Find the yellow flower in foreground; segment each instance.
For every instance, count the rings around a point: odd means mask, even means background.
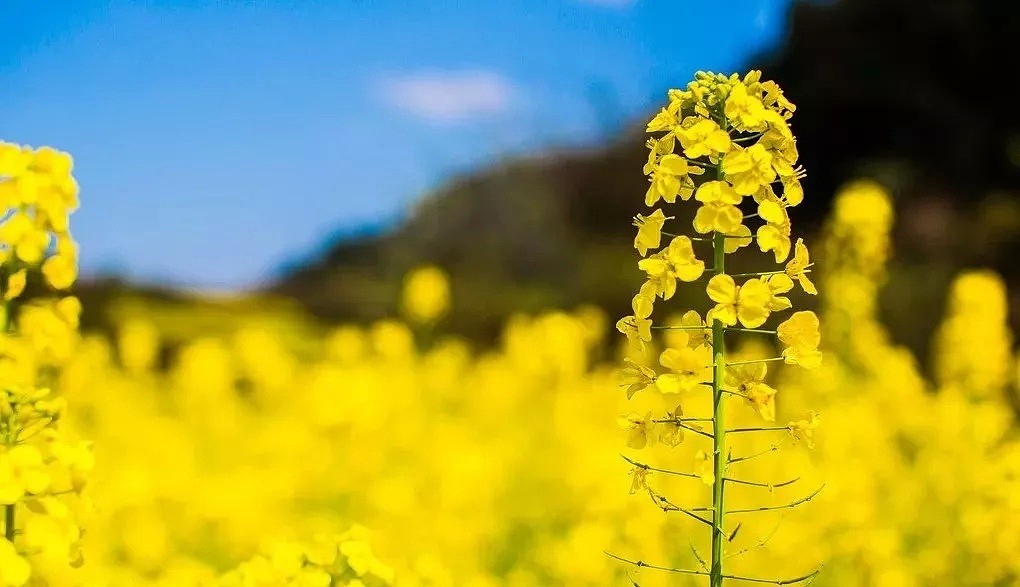
[[[646,132],[670,131],[678,122],[676,114],[676,110],[671,103],[669,108],[662,108],[649,122],[646,127]]]
[[[653,206],[660,198],[669,203],[675,203],[678,194],[685,200],[689,199],[692,192],[689,177],[690,169],[687,161],[676,154],[667,154],[661,158],[657,164],[653,166],[650,179],[651,184],[646,193],[645,202],[647,206]]]
[[[758,215],[767,222],[757,230],[757,242],[762,252],[773,251],[777,264],[785,261],[789,255],[791,246],[790,238],[791,228],[789,217],[785,209],[777,200],[765,200],[758,205]]]
[[[639,268],[646,272],[650,281],[655,284],[656,294],[665,299],[670,299],[676,291],[676,281],[691,282],[700,278],[704,272],[704,262],[697,259],[693,249],[693,244],[689,237],[681,236],[674,238],[667,248],[645,259],[640,260],[638,264]]]
[[[793,287],[793,282],[791,278],[784,274],[780,273],[766,276],[762,279],[768,286],[771,294],[771,298],[768,307],[771,312],[779,312],[791,308],[792,304],[790,300],[782,294],[788,293]]]
[[[627,446],[634,449],[644,449],[650,442],[654,442],[653,431],[654,433],[655,424],[652,419],[650,410],[644,416],[634,413],[629,414],[625,417],[620,419],[619,424],[622,429],[626,431],[627,435]]]
[[[696,120],[691,126],[677,129],[676,134],[684,150],[684,154],[691,159],[708,156],[712,160],[729,151],[732,143],[729,134],[720,128],[716,122],[711,120],[697,117],[691,117],[686,120]]]
[[[674,315],[667,318],[667,326],[672,327],[664,330],[666,346],[677,348],[684,346],[695,348],[711,344],[711,327],[707,325],[698,312],[693,310],[689,310],[681,316]]]
[[[625,358],[624,361],[626,365],[620,372],[620,380],[622,385],[627,387],[626,393],[629,400],[637,393],[655,384],[656,380],[656,372],[650,368],[638,364],[629,358]]]
[[[16,212],[6,218],[0,225],[0,242],[10,247],[14,252],[18,259],[30,265],[34,265],[43,259],[50,244],[51,236],[47,231],[39,226],[23,212]]]
[[[776,178],[776,173],[772,166],[772,157],[762,144],[755,144],[745,149],[735,148],[728,152],[722,160],[722,171],[737,193],[744,195],[751,195],[755,193],[762,187],[771,184]]]
[[[770,422],[775,420],[775,406],[774,397],[777,392],[775,389],[764,383],[767,372],[767,365],[762,362],[731,366],[726,369],[725,382],[729,389],[736,392],[745,397],[762,418]]]
[[[668,348],[661,353],[659,360],[660,364],[673,372],[661,375],[656,380],[656,388],[665,393],[679,393],[688,391],[711,379],[711,370],[712,356],[710,348],[702,346],[695,348],[686,346],[679,348]]]
[[[0,504],[13,504],[28,494],[38,494],[45,490],[49,484],[49,477],[41,454],[37,448],[27,445],[19,445],[9,449],[0,449],[0,495]]]
[[[792,437],[797,441],[804,440],[809,449],[814,447],[813,437],[814,431],[818,428],[820,423],[818,414],[814,411],[810,411],[807,419],[796,421],[792,421],[788,424],[788,428]]]
[[[693,224],[696,231],[700,233],[708,233],[714,231],[726,234],[737,234],[742,223],[743,215],[737,206],[741,201],[742,197],[727,183],[722,181],[710,181],[701,185],[697,190],[694,198],[703,204],[697,211]]]
[[[817,289],[807,275],[811,264],[808,250],[802,239],[798,238],[794,247],[794,257],[787,264],[785,271],[791,278],[799,282],[803,290],[807,293],[813,295],[817,295]]]
[[[671,420],[659,423],[660,428],[658,437],[658,441],[665,446],[675,447],[682,443],[684,436],[684,430],[681,425],[680,420],[683,415],[682,405],[678,405],[673,411],[667,412],[665,420]]]
[[[726,118],[734,124],[739,131],[756,131],[764,129],[767,110],[759,98],[748,93],[747,88],[743,83],[736,83],[731,90],[725,104],[724,111]]]
[[[629,492],[630,494],[634,494],[647,488],[646,478],[651,472],[645,467],[633,467],[630,472],[631,479],[631,486]]]
[[[616,325],[617,330],[626,336],[629,342],[643,345],[645,343],[651,342],[652,337],[651,332],[652,321],[650,319],[637,317],[632,315],[620,319]]]
[[[818,368],[821,364],[822,354],[818,349],[820,342],[819,320],[813,311],[800,311],[793,314],[790,318],[778,326],[777,333],[780,341],[787,346],[782,353],[786,363],[799,365],[808,369]]]
[[[768,285],[759,278],[748,279],[742,286],[737,286],[731,275],[715,275],[707,285],[708,297],[717,304],[709,313],[705,320],[717,319],[727,326],[734,326],[739,321],[744,327],[753,328],[763,325],[770,313],[769,306],[773,297]]]
[[[648,250],[653,249],[657,249],[661,243],[661,231],[667,218],[664,214],[661,209],[657,209],[648,216],[636,215],[634,224],[638,227],[638,232],[634,241],[634,246],[638,251],[642,257],[647,255]]]
[[[632,299],[632,309],[634,314],[620,319],[616,325],[617,330],[625,335],[630,343],[637,343],[642,346],[646,343],[651,342],[652,337],[651,332],[652,321],[648,318],[652,313],[655,294],[655,284],[651,282],[646,282]]]
[[[48,283],[55,289],[67,289],[75,282],[78,276],[77,260],[74,256],[65,254],[56,254],[45,261],[42,266],[42,272]]]
[[[726,233],[726,237],[724,244],[724,250],[726,254],[730,254],[734,253],[741,248],[750,245],[753,239],[751,229],[741,223],[733,233]]]

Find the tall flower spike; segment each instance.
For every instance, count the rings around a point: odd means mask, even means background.
[[[77,277],[77,248],[69,231],[69,216],[78,205],[78,188],[73,178],[71,156],[47,147],[36,149],[0,141],[0,290],[3,294],[0,310],[0,348],[4,348],[0,382],[0,514],[4,532],[0,540],[0,576],[4,585],[62,585],[80,564],[80,530],[76,514],[86,502],[81,495],[93,460],[90,445],[74,440],[61,425],[66,402],[49,388],[75,351],[81,305],[77,298],[59,293],[73,284]],[[30,280],[48,285],[51,293],[27,299],[25,286]]]
[[[668,448],[679,444],[685,433],[711,445],[697,451],[694,463],[685,471],[663,469],[626,459],[633,466],[630,493],[647,490],[654,504],[666,512],[678,512],[711,528],[712,555],[701,571],[674,569],[613,556],[617,560],[645,568],[709,576],[711,587],[720,587],[725,579],[791,585],[813,579],[817,570],[791,580],[737,576],[724,570],[724,543],[732,540],[740,523],[731,525],[727,516],[754,511],[796,507],[815,495],[784,505],[726,511],[725,494],[738,488],[751,490],[789,485],[792,481],[774,483],[743,480],[730,474],[729,466],[750,458],[730,458],[726,433],[788,433],[810,445],[819,420],[814,416],[785,425],[726,429],[726,398],[740,398],[763,422],[775,422],[779,390],[768,383],[770,362],[815,368],[821,363],[819,324],[815,313],[803,310],[778,319],[774,331],[765,325],[776,315],[782,315],[794,308],[794,300],[787,296],[797,283],[809,294],[818,293],[808,274],[812,265],[802,239],[794,241],[790,210],[804,200],[797,147],[788,122],[795,108],[774,82],[762,81],[760,71],[741,76],[699,72],[685,89],[669,91],[669,104],[648,123],[647,132],[663,134],[648,140],[649,156],[644,170],[651,184],[644,204],[665,204],[647,217],[637,216],[635,246],[643,258],[637,264],[647,277],[633,301],[634,314],[622,319],[617,327],[645,350],[655,332],[665,332],[666,347],[659,356],[659,371],[629,360],[623,374],[628,399],[636,393],[675,394],[684,401],[701,393],[711,393],[712,413],[688,415],[682,404],[663,414],[633,413],[621,419],[628,447],[636,451],[658,443]],[[703,321],[694,310],[668,320],[665,326],[653,326],[653,302],[672,300],[681,284],[708,277],[703,291],[714,304]],[[713,489],[711,504],[684,507],[652,488],[651,470],[702,481]],[[743,361],[728,360],[726,339],[743,332],[748,336],[773,335],[783,348],[781,356]],[[659,251],[665,222],[684,214],[671,214],[670,205],[682,205],[692,194],[698,206],[690,229],[709,238],[692,238],[681,234]],[[726,257],[756,240],[764,266],[758,273],[727,274]],[[696,247],[706,246],[702,258],[712,257],[709,276]],[[669,227],[673,234],[684,230]]]

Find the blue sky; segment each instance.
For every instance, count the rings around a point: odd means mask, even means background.
[[[112,272],[139,281],[216,289],[249,287],[271,278],[284,262],[306,256],[333,234],[395,222],[419,197],[451,175],[480,166],[498,156],[557,145],[589,143],[654,108],[668,86],[683,84],[695,69],[739,69],[752,52],[774,43],[781,34],[788,0],[732,0],[714,14],[704,13],[709,3],[680,0],[292,1],[168,1],[4,0],[0,18],[0,139],[34,145],[49,144],[73,153],[84,203],[73,219],[85,275]]]

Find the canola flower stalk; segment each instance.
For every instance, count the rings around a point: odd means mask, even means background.
[[[784,430],[796,439],[808,436],[817,424],[815,417],[781,426],[727,427],[727,401],[734,397],[746,400],[765,422],[775,421],[775,389],[765,382],[769,365],[779,362],[816,370],[821,364],[819,321],[812,311],[799,311],[773,329],[762,327],[773,315],[794,308],[787,294],[798,283],[805,293],[816,295],[808,249],[801,238],[793,242],[789,210],[803,201],[803,169],[797,166],[796,140],[787,124],[795,109],[775,83],[761,80],[757,70],[743,76],[699,72],[686,89],[669,91],[669,103],[648,124],[647,131],[663,135],[648,140],[649,156],[644,169],[651,182],[644,199],[647,206],[693,200],[699,203],[692,222],[697,237],[663,230],[667,222],[678,218],[657,207],[651,214],[634,216],[638,232],[633,243],[642,258],[637,265],[647,276],[632,304],[633,314],[616,323],[634,350],[622,373],[629,400],[642,391],[663,395],[704,393],[705,386],[711,390],[711,417],[693,420],[711,422],[710,433],[683,416],[683,402],[661,418],[634,413],[622,418],[630,448],[642,449],[659,442],[673,447],[683,441],[683,432],[690,431],[712,441],[711,450],[697,452],[694,472],[685,472],[644,464],[625,456],[632,467],[631,494],[644,489],[663,512],[679,512],[712,528],[709,563],[690,545],[695,557],[706,569],[686,571],[613,556],[618,560],[644,567],[709,577],[711,587],[720,587],[726,579],[787,585],[813,578],[817,571],[798,578],[777,581],[725,572],[726,545],[733,540],[741,526],[726,530],[727,515],[793,508],[814,498],[821,490],[782,505],[726,509],[727,484],[769,490],[792,485],[800,478],[776,482],[750,480],[728,475],[729,465],[779,450],[774,443],[769,450],[733,459],[727,447],[727,434]],[[680,324],[653,325],[651,317],[657,300],[671,300],[681,284],[697,281],[708,275],[705,291],[715,305],[703,318],[693,310],[684,314]],[[711,506],[682,507],[648,485],[647,478],[653,473],[700,479],[711,488]],[[737,360],[727,355],[727,334],[775,336],[783,348],[780,356]],[[727,256],[754,242],[782,268],[744,273],[727,273]],[[640,362],[652,345],[655,331],[669,332],[672,339],[658,357],[664,373]],[[711,268],[697,255],[694,243],[711,243]],[[765,222],[754,233],[744,223],[752,218]],[[751,214],[741,208],[749,195],[757,207]]]
[[[73,178],[71,156],[48,147],[36,149],[0,141],[0,289],[3,299],[0,309],[0,502],[3,506],[4,533],[0,541],[0,586],[80,584],[81,550],[81,514],[88,510],[88,498],[83,494],[93,462],[90,444],[76,440],[64,427],[66,400],[53,389],[76,347],[81,306],[77,298],[60,293],[71,286],[77,277],[77,249],[70,232],[68,216],[78,207],[78,187]],[[49,289],[43,296],[27,298],[26,285],[39,280]]]

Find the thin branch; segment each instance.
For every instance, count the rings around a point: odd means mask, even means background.
[[[805,575],[796,578],[776,580],[748,577],[729,575],[723,575],[723,578],[739,581],[768,584],[780,586],[796,584],[814,579],[821,571],[822,566]]]
[[[604,554],[620,562],[632,565],[639,568],[647,568],[667,572],[681,574],[705,576],[710,576],[709,572],[687,569],[683,569],[672,567],[668,567],[645,562],[639,559],[635,560],[630,559],[605,551]],[[813,579],[821,570],[821,566],[810,573],[797,578],[776,580],[730,575],[722,575],[723,578],[739,581],[777,585],[789,585],[798,583]]]
[[[731,390],[721,389],[718,391],[729,394],[746,399],[748,399],[746,395],[739,392],[733,391]]]
[[[699,563],[703,570],[708,571],[710,570],[708,564],[704,559],[699,553],[693,543],[689,543],[690,548],[696,559]]]
[[[727,554],[725,558],[728,559],[737,557],[752,551],[764,548],[767,544],[778,531],[782,522],[782,517],[780,520],[767,535],[763,536],[757,540],[755,544],[734,553]]]
[[[768,449],[755,453],[741,457],[735,457],[737,458],[730,457],[727,464],[731,464],[748,460],[778,451],[786,442],[785,440],[783,443],[771,445]]]
[[[737,479],[728,477],[724,477],[724,481],[745,485],[759,487],[764,487],[770,489],[778,488],[787,486],[797,482],[801,478],[797,477],[780,483],[771,483],[759,482]]]
[[[728,332],[739,332],[754,333],[773,334],[777,334],[776,330],[761,329],[757,329],[734,327],[725,327],[724,330]]]
[[[656,423],[664,424],[662,423],[674,424],[679,427],[704,436],[709,438],[713,438],[713,435],[700,429],[684,424],[682,420],[674,419],[657,419],[652,421]]]
[[[650,471],[666,474],[685,477],[701,479],[697,474],[685,472],[669,470],[655,467],[636,461],[624,455],[621,455],[623,460],[636,467]]]
[[[790,430],[788,426],[776,426],[772,427],[753,427],[737,428],[725,430],[727,434],[732,433],[745,433],[749,432],[772,431],[778,431],[782,430],[786,431]]]
[[[757,508],[731,510],[726,513],[730,514],[748,513],[777,510],[792,508],[810,501],[823,490],[825,486],[824,484],[809,495],[789,503],[777,506],[765,506]]]
[[[732,138],[731,141],[740,143],[754,140],[760,137],[765,133],[762,132],[758,132],[748,136]]]
[[[604,554],[618,561],[635,566],[639,568],[646,568],[673,573],[695,575],[708,576],[709,572],[675,568],[647,563],[639,559],[633,560],[605,551]]]
[[[772,362],[777,361],[786,361],[785,357],[772,357],[774,358],[760,359],[750,360],[734,362],[730,363],[726,363],[727,368],[728,367],[751,364]]]
[[[696,514],[692,510],[678,506],[662,495],[655,492],[649,487],[647,490],[654,503],[665,512],[674,511],[684,514],[709,526],[714,528],[713,522]]]

